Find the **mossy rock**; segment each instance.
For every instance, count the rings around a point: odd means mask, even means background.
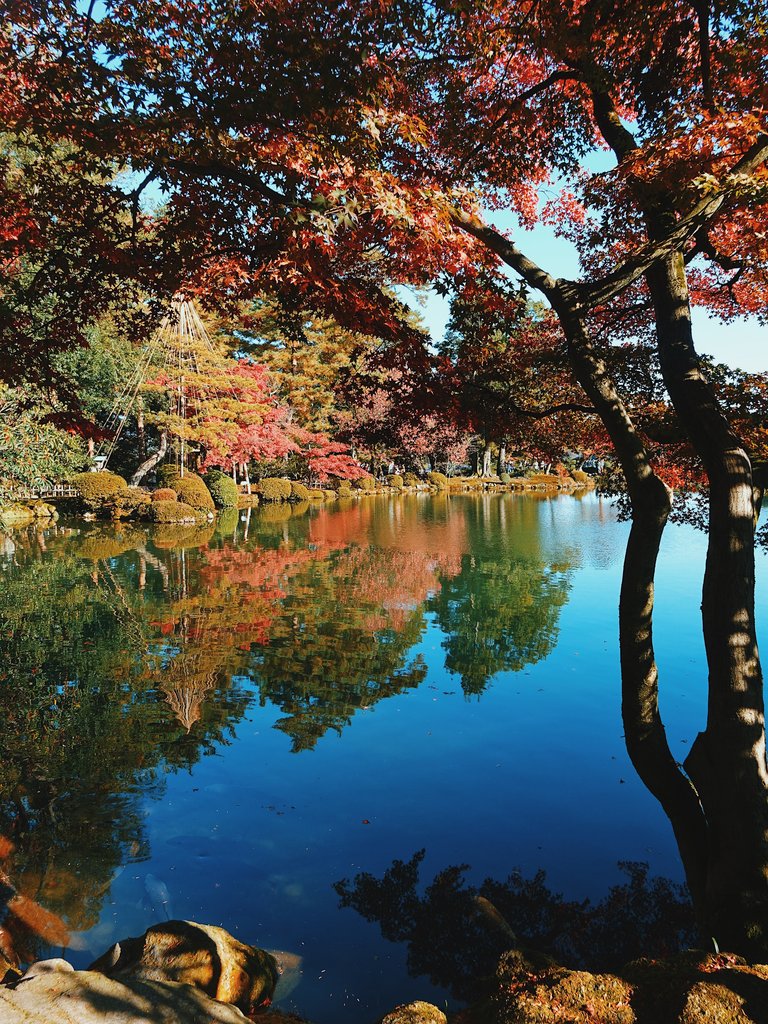
[[[240,491],[232,477],[218,470],[210,470],[204,475],[203,479],[210,493],[216,508],[221,509],[237,508]]]
[[[35,519],[49,519],[54,521],[59,518],[59,513],[55,506],[40,500],[34,503],[31,507],[31,512]]]
[[[214,512],[216,507],[211,494],[203,479],[196,474],[188,473],[175,481],[174,485],[179,503],[184,503],[195,509],[205,512]]]
[[[447,1024],[446,1015],[437,1007],[432,1004],[421,1001],[416,1001],[396,1007],[382,1018],[378,1024]]]
[[[630,1004],[632,986],[621,978],[608,974],[594,974],[554,967],[536,974],[530,974],[519,969],[519,960],[512,965],[508,960],[501,969],[501,984],[497,998],[497,1021],[501,1024],[595,1024],[636,1024],[637,1018]]]
[[[150,504],[150,514],[153,521],[160,523],[197,523],[201,517],[200,511],[183,502],[157,501]]]
[[[0,525],[7,527],[13,527],[26,525],[34,521],[34,514],[28,507],[18,503],[14,503],[6,506],[0,509]]]

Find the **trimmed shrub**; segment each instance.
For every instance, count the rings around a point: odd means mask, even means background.
[[[406,472],[403,476],[403,485],[407,487],[411,487],[418,486],[420,481],[417,475],[411,472]]]
[[[180,523],[197,522],[200,518],[200,511],[183,502],[173,501],[156,501],[151,503],[150,514],[153,521],[161,523]]]
[[[176,501],[178,497],[177,493],[174,489],[167,487],[159,488],[152,493],[151,498],[152,501]]]
[[[180,503],[185,503],[193,508],[208,512],[215,511],[215,505],[211,494],[202,478],[196,474],[188,473],[176,480],[174,486]]]
[[[534,473],[528,478],[530,483],[539,486],[550,488],[557,488],[561,482],[561,478],[554,474],[540,473]]]
[[[210,470],[204,475],[203,479],[212,497],[215,507],[219,509],[236,508],[238,503],[239,489],[232,477],[218,470]]]
[[[298,501],[306,501],[309,497],[310,491],[303,483],[296,481],[291,481],[291,499]]]
[[[319,489],[308,489],[308,493],[307,496],[310,500],[321,501],[325,500],[325,495],[323,490]]]
[[[104,508],[114,519],[137,518],[143,518],[148,515],[150,506],[150,495],[143,489],[136,487],[129,487],[104,501]]]
[[[290,499],[291,495],[291,481],[282,478],[270,477],[265,477],[257,485],[258,492],[265,501],[286,501]]]
[[[582,486],[586,485],[590,479],[589,474],[588,474],[582,470],[577,469],[572,472],[572,477],[578,486]]]
[[[503,484],[508,485],[512,484],[512,478],[510,474],[506,472],[502,472],[500,475],[500,479]]]
[[[323,492],[325,499],[330,501],[337,499],[337,491],[329,489],[324,489]]]
[[[433,486],[439,489],[448,489],[448,479],[446,475],[440,472],[433,471],[427,474],[427,481]]]
[[[167,487],[173,485],[180,475],[178,467],[171,463],[166,463],[156,469],[156,479],[159,487]]]
[[[352,495],[353,491],[350,482],[346,480],[340,481],[336,492],[339,497],[348,497]]]
[[[388,476],[387,481],[390,486],[397,489],[401,489],[404,485],[404,480],[402,475],[396,474],[392,474]]]
[[[374,491],[376,484],[375,479],[371,476],[356,479],[353,484],[354,488],[364,491]]]
[[[105,501],[120,492],[127,490],[128,486],[126,482],[122,477],[107,471],[79,473],[73,478],[72,482],[78,492],[82,504],[88,511],[102,511]]]

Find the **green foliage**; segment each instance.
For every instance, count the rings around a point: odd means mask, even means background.
[[[332,489],[324,489],[323,493],[326,500],[335,500],[337,497],[337,492]]]
[[[373,477],[369,476],[355,480],[353,484],[354,488],[364,491],[373,491],[377,483]]]
[[[218,470],[209,470],[203,478],[217,509],[228,509],[237,507],[240,491],[232,477]]]
[[[200,517],[200,511],[183,502],[175,501],[153,501],[150,506],[150,514],[153,521],[160,523],[177,523],[196,522]]]
[[[430,484],[440,490],[448,488],[448,478],[444,473],[433,471],[427,474],[427,479]]]
[[[397,489],[402,489],[404,485],[404,480],[402,475],[396,474],[392,474],[388,476],[387,481],[390,486]]]
[[[509,486],[512,482],[512,478],[510,474],[506,472],[502,472],[500,475],[500,481],[504,484]]]
[[[257,488],[258,492],[265,501],[286,501],[290,499],[292,490],[290,481],[286,479],[273,477],[267,477],[259,481]]]
[[[178,495],[177,491],[169,487],[161,487],[154,491],[151,496],[151,501],[175,501],[178,499]]]
[[[407,487],[413,487],[418,485],[420,481],[417,475],[411,472],[406,472],[403,476],[403,485]]]
[[[87,511],[100,512],[104,509],[106,501],[120,492],[127,490],[128,486],[124,478],[108,471],[92,472],[77,474],[73,479],[73,484],[77,490],[82,504]]]
[[[308,498],[311,500],[321,501],[325,500],[325,492],[321,489],[308,489]]]
[[[0,393],[0,498],[19,488],[36,488],[67,480],[88,464],[86,445],[83,439],[58,428],[44,419],[46,412],[50,412],[42,402],[28,405],[29,396],[25,396],[24,406],[16,392],[4,390]]]
[[[351,496],[353,492],[351,482],[343,480],[338,483],[336,491],[339,497],[347,497]]]
[[[572,471],[571,475],[575,482],[580,485],[585,485],[589,482],[590,478],[588,474],[582,470],[577,469]]]
[[[292,500],[303,501],[308,500],[310,493],[309,489],[303,484],[297,481],[291,481],[291,496]]]
[[[180,477],[179,469],[174,463],[165,463],[156,470],[156,478],[159,487],[172,487]]]
[[[211,494],[203,479],[195,473],[186,473],[184,477],[180,477],[176,480],[174,485],[179,501],[197,509],[207,512],[215,511],[215,505]]]
[[[146,518],[149,514],[151,501],[149,493],[139,487],[130,487],[119,491],[110,497],[104,500],[103,508],[113,519],[138,518]]]

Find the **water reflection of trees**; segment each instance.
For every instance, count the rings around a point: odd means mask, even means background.
[[[6,869],[17,889],[61,917],[71,932],[96,924],[111,879],[121,865],[148,855],[140,799],[161,789],[165,770],[189,766],[229,738],[252,698],[274,704],[282,713],[275,726],[290,738],[293,751],[311,749],[330,729],[340,733],[357,713],[423,682],[427,668],[416,648],[432,611],[444,632],[448,668],[461,674],[465,691],[478,694],[497,670],[519,668],[546,655],[554,644],[558,613],[567,596],[567,567],[547,565],[537,546],[535,520],[505,534],[498,503],[462,503],[426,516],[421,500],[365,501],[299,517],[289,507],[229,517],[212,526],[139,530],[132,526],[22,531],[5,540],[0,598],[0,635],[3,651],[0,694],[0,833],[15,847]]]
[[[396,860],[380,879],[366,872],[335,884],[342,908],[353,908],[367,920],[378,924],[385,939],[406,944],[408,971],[415,976],[424,975],[462,1000],[475,1000],[493,975],[501,954],[513,947],[524,949],[542,965],[548,955],[564,966],[595,971],[615,971],[640,956],[656,958],[692,944],[696,935],[692,908],[683,887],[663,878],[649,878],[647,864],[621,863],[626,882],[612,887],[600,902],[566,900],[547,886],[543,870],[528,879],[516,870],[503,882],[487,879],[477,886],[466,881],[467,864],[445,868],[425,888],[419,885],[419,871],[426,851],[420,850],[407,861]]]
[[[188,767],[242,715],[249,699],[244,691],[233,691],[202,715],[198,732],[191,738],[159,695],[147,653],[158,633],[157,598],[146,599],[147,560],[135,547],[147,541],[143,531],[100,531],[80,536],[56,528],[46,534],[18,533],[7,546],[0,592],[0,634],[3,652],[0,693],[0,831],[8,852],[3,869],[12,887],[0,913],[29,955],[34,948],[35,931],[44,940],[65,944],[68,932],[86,930],[98,921],[104,898],[118,866],[148,854],[140,799],[161,789],[161,768]],[[59,929],[52,929],[50,914],[60,915]],[[119,574],[114,561],[122,555]]]
[[[483,691],[494,674],[505,670],[518,671],[547,657],[556,644],[559,614],[569,595],[568,563],[546,564],[539,547],[538,506],[533,502],[510,504],[487,499],[465,503],[466,539],[459,572],[441,573],[439,590],[429,603],[445,635],[446,668],[460,676],[464,693],[477,695]]]

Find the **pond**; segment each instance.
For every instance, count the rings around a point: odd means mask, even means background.
[[[624,877],[619,861],[645,861],[652,874],[682,880],[670,826],[627,762],[620,717],[616,605],[626,524],[618,522],[610,503],[590,493],[581,498],[498,495],[373,497],[311,509],[281,506],[223,515],[216,526],[144,529],[72,522],[0,536],[0,749],[4,767],[0,791],[0,856],[17,890],[30,900],[29,928],[82,967],[113,942],[168,916],[221,925],[245,941],[290,953],[294,964],[279,1003],[322,1024],[371,1021],[398,1002],[421,997],[444,1004],[449,991],[408,975],[407,950],[341,902],[334,883],[368,872],[376,876],[423,849],[422,882],[455,864],[471,882],[546,871],[546,886],[573,899],[600,899]],[[687,528],[670,527],[659,568],[657,646],[661,668],[662,708],[673,753],[682,759],[706,716],[705,671],[698,615],[704,537]]]

